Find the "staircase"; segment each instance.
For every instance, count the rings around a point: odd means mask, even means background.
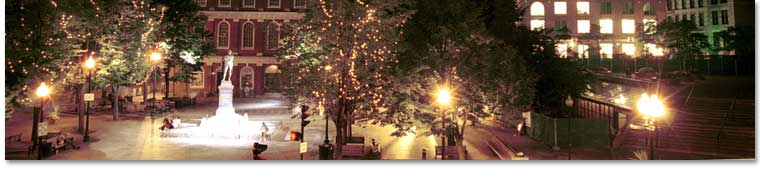
[[[754,102],[750,100],[741,100],[706,98],[692,98],[688,104],[671,111],[674,115],[672,122],[661,124],[657,132],[657,151],[711,158],[725,159],[744,158],[755,159],[755,139]],[[635,131],[628,129],[621,138],[621,147],[644,150],[648,148],[646,140],[648,132],[642,131]],[[663,157],[668,160],[674,158]]]

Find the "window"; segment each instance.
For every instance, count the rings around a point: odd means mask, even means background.
[[[704,3],[702,2],[705,0],[698,0],[698,7],[700,8],[704,7]]]
[[[695,14],[690,14],[690,21],[696,25],[699,25],[697,24],[696,15]]]
[[[721,10],[721,20],[722,24],[728,24],[729,22],[728,11],[726,10]]]
[[[681,4],[679,5],[681,5],[681,9],[687,9],[686,6],[686,0],[681,0]]]
[[[644,4],[643,9],[644,15],[656,15],[654,8],[653,8],[651,3],[648,2]]]
[[[589,57],[589,53],[588,51],[589,47],[588,45],[578,44],[578,58],[580,58],[585,59]]]
[[[679,8],[678,9],[678,4],[679,0],[673,0],[673,8],[674,10],[678,10]]]
[[[198,6],[202,7],[206,7],[207,0],[194,0],[194,1]]]
[[[568,44],[561,43],[557,43],[559,44],[556,44],[556,48],[557,54],[558,54],[560,58],[566,58],[567,56]]]
[[[604,15],[611,14],[612,14],[612,3],[608,1],[605,1],[600,3],[600,14]]]
[[[586,15],[590,14],[590,7],[589,2],[578,2],[576,3],[577,13],[580,15]]]
[[[279,2],[282,0],[268,0],[268,6],[266,7],[271,8],[280,8],[281,3]]]
[[[530,15],[533,16],[543,16],[545,15],[544,11],[544,7],[542,3],[538,2],[535,2],[531,4],[530,9]]]
[[[727,0],[720,0],[720,3],[727,3]]]
[[[623,43],[621,46],[622,50],[624,54],[630,56],[634,56],[636,51],[636,48],[634,44],[630,43]]]
[[[193,73],[192,77],[194,78],[191,80],[190,87],[192,89],[204,88],[204,74],[202,70],[201,71],[197,71]]]
[[[681,21],[687,21],[688,19],[687,20],[687,15],[685,14],[683,14],[681,19],[683,20]]]
[[[545,21],[543,20],[531,20],[530,23],[531,30],[533,30],[544,29]]]
[[[578,27],[577,32],[580,33],[589,33],[590,31],[590,20],[578,20],[577,23]]]
[[[231,0],[219,0],[218,2],[218,6],[221,7],[231,7]]]
[[[648,43],[644,45],[647,53],[654,56],[660,56],[664,55],[663,49],[656,46],[655,44]]]
[[[610,59],[612,58],[613,52],[613,44],[609,43],[600,43],[600,52],[601,58]]]
[[[695,0],[689,0],[689,7],[691,8],[695,8],[696,7],[694,1]]]
[[[634,14],[634,6],[633,2],[624,2],[623,6],[623,10],[622,13],[625,14]]]
[[[556,20],[555,23],[554,28],[555,30],[559,30],[565,28],[567,28],[567,24],[565,20]]]
[[[700,26],[704,26],[704,15],[703,13],[699,13],[698,18],[698,25]]]
[[[657,21],[654,19],[643,19],[642,23],[644,24],[644,32],[648,33],[646,34],[651,34],[655,33],[656,25],[657,25]]]
[[[242,31],[242,48],[245,49],[253,49],[254,47],[254,24],[251,22],[247,22],[243,24]]]
[[[255,0],[243,0],[243,7],[255,7]]]
[[[229,27],[229,23],[225,21],[223,21],[218,24],[217,33],[217,48],[220,49],[225,49],[229,47],[229,31],[230,31]]]
[[[675,22],[679,22],[680,20],[679,16],[680,17],[681,16],[676,15],[674,16],[675,18]]]
[[[275,24],[277,23],[272,22],[267,25],[267,42],[266,40],[267,45],[267,49],[272,50],[277,49],[279,45],[279,40],[280,36],[279,31],[279,25]]]
[[[718,22],[718,11],[712,11],[711,13],[712,21],[712,25],[716,25],[720,24]]]
[[[718,2],[718,0],[711,0],[711,4],[717,4]]]
[[[668,21],[672,22],[673,20],[673,16],[668,16]]]
[[[614,24],[612,19],[602,19],[599,21],[600,29],[600,33],[607,34],[612,34],[613,32],[613,28]]]
[[[668,0],[667,6],[667,10],[673,10],[672,0]]]
[[[306,8],[306,0],[294,0],[294,8],[296,8],[301,9]]]
[[[622,33],[627,34],[631,34],[635,33],[636,28],[635,21],[636,20],[630,19],[623,19],[622,21],[621,19],[622,29]]]
[[[567,14],[567,3],[565,2],[554,2],[554,14],[560,14],[562,15]]]
[[[716,48],[720,48],[721,46],[720,32],[713,32],[713,47]]]

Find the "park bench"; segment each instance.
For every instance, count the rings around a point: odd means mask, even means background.
[[[41,142],[42,147],[46,147],[41,149],[46,150],[45,154],[48,155],[51,153],[57,154],[61,151],[62,151],[66,150],[66,146],[67,147],[65,143],[58,143],[58,136],[63,132],[50,132],[46,135],[41,137],[40,136],[42,144]],[[69,141],[73,142],[75,138],[71,137],[66,137],[66,140]]]
[[[349,137],[347,144],[342,146],[342,158],[345,159],[361,159],[364,155],[364,137]]]

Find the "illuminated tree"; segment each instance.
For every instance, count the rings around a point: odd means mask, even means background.
[[[286,94],[298,103],[310,102],[320,107],[314,109],[323,109],[326,118],[331,119],[337,125],[337,144],[344,144],[346,139],[351,133],[351,125],[355,120],[374,117],[383,111],[382,100],[390,82],[388,64],[396,62],[392,50],[398,32],[394,31],[402,24],[401,16],[389,14],[386,8],[393,7],[394,1],[322,1],[311,1],[306,10],[304,18],[292,25],[294,30],[293,35],[284,37],[285,44],[278,54],[286,83],[285,88]],[[341,153],[341,145],[336,152]]]

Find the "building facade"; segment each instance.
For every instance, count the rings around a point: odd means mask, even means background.
[[[281,84],[277,79],[280,74],[277,65],[279,64],[274,55],[281,44],[280,39],[293,29],[288,26],[289,21],[300,20],[303,16],[302,10],[306,8],[306,0],[193,0],[203,9],[201,13],[207,16],[206,29],[213,34],[213,45],[216,49],[216,54],[204,57],[202,70],[196,74],[196,80],[190,83],[178,83],[170,85],[170,96],[214,96],[218,91],[217,87],[222,79],[223,63],[223,58],[230,49],[235,57],[231,80],[234,87],[234,97],[251,97],[280,92]]]
[[[565,57],[572,56],[582,59],[592,57],[598,57],[604,59],[611,59],[615,57],[626,55],[625,57],[637,56],[644,53],[655,54],[662,54],[662,49],[651,44],[643,45],[636,44],[636,37],[647,25],[653,25],[666,19],[667,9],[667,1],[663,0],[518,0],[519,6],[526,9],[522,19],[523,24],[533,29],[558,30],[565,26],[571,38],[562,40],[557,44],[558,55]]]
[[[749,0],[667,0],[667,19],[675,21],[692,21],[708,38],[712,47],[707,51],[711,54],[726,54],[728,53],[716,50],[723,46],[723,42],[718,35],[719,32],[726,30],[730,27],[744,26],[749,27],[754,27],[754,2]]]

